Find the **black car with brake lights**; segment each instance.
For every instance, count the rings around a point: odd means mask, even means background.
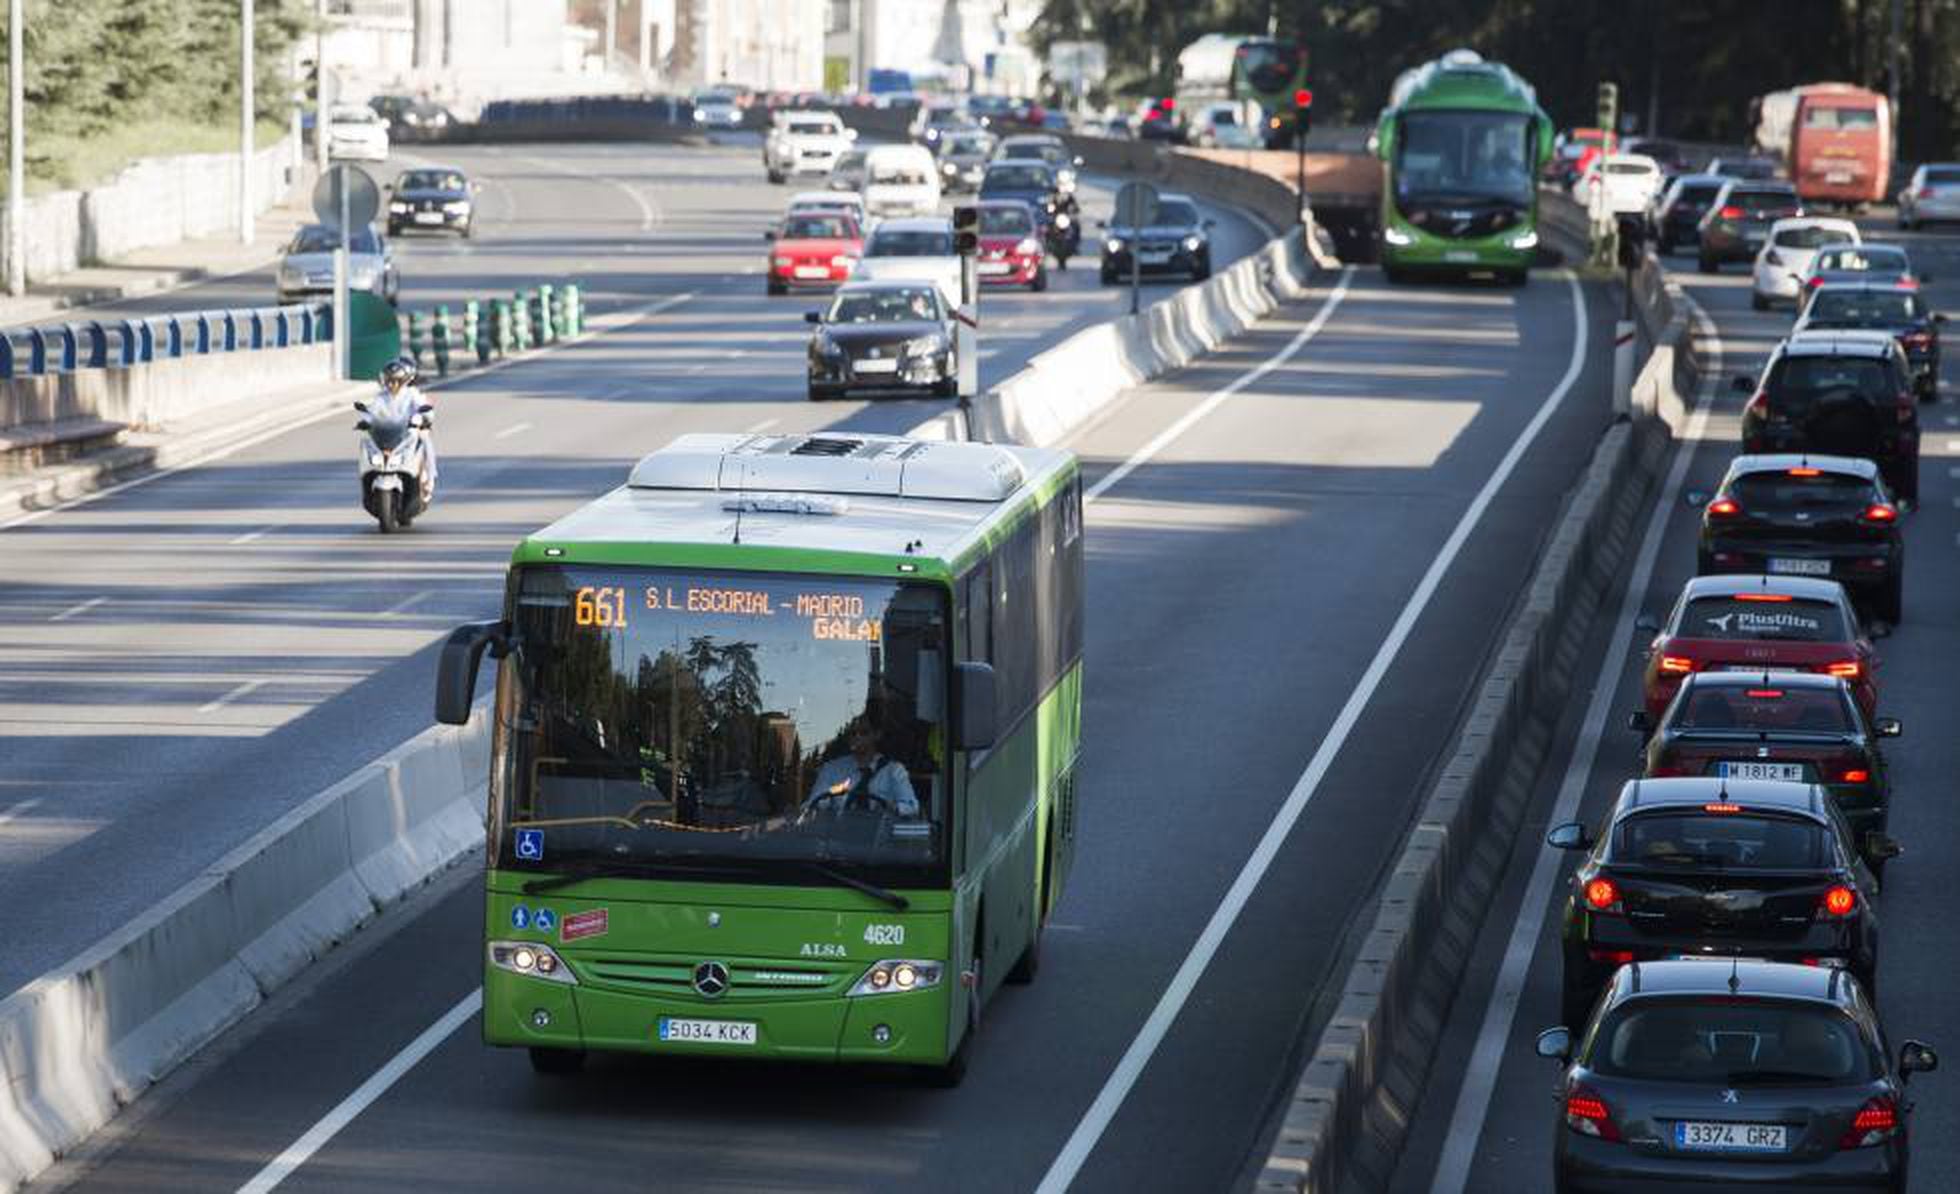
[[[479,188],[460,171],[449,168],[419,168],[403,172],[390,187],[386,228],[391,237],[407,230],[454,232],[465,238],[473,237],[474,198]]]
[[[1735,1190],[1904,1191],[1909,1172],[1907,1084],[1913,1074],[1937,1070],[1937,1053],[1921,1041],[1905,1040],[1894,1055],[1868,991],[1844,971],[1763,961],[1681,959],[1630,964],[1613,975],[1594,1017],[1540,1032],[1535,1052],[1563,1064],[1555,1092],[1553,1187],[1557,1194]]]
[[[1844,678],[1814,673],[1728,670],[1703,672],[1687,676],[1656,726],[1643,709],[1630,716],[1631,727],[1650,734],[1643,755],[1645,777],[1709,776],[1722,780],[1770,780],[1817,785],[1829,790],[1848,826],[1853,844],[1876,876],[1896,851],[1884,837],[1889,807],[1889,777],[1879,739],[1900,735],[1902,725],[1894,718],[1868,719]]]
[[[1699,237],[1699,224],[1709,205],[1729,180],[1720,176],[1708,174],[1689,174],[1675,178],[1657,204],[1652,221],[1657,251],[1662,254],[1672,253],[1677,246],[1697,244]]]
[[[1819,577],[1837,580],[1880,621],[1895,625],[1902,617],[1903,551],[1899,509],[1871,460],[1819,455],[1743,455],[1733,460],[1714,498],[1704,506],[1697,550],[1699,574],[1746,573]]]
[[[854,390],[924,389],[944,398],[957,393],[958,371],[952,316],[937,285],[927,280],[852,281],[841,286],[825,310],[806,313],[806,320],[815,325],[808,349],[808,390],[811,401],[842,397]]]
[[[1879,890],[1830,794],[1821,787],[1801,783],[1686,777],[1628,780],[1594,838],[1579,821],[1556,826],[1545,838],[1555,848],[1584,852],[1563,904],[1562,1016],[1567,1024],[1583,1021],[1605,979],[1625,963],[1682,955],[1746,956],[1852,969],[1870,987],[1877,963],[1878,924],[1872,901]]]
[[[1749,453],[1806,452],[1868,459],[1877,463],[1890,490],[1908,501],[1917,500],[1920,429],[1911,362],[1896,337],[1882,331],[1800,331],[1774,349],[1760,377],[1737,375],[1731,384],[1737,392],[1751,394],[1741,417],[1742,450]]]
[[[1922,402],[1937,397],[1941,350],[1940,329],[1948,317],[1929,308],[1916,284],[1904,285],[1894,282],[1827,282],[1811,290],[1792,333],[1859,331],[1880,331],[1892,335],[1906,353],[1916,392]]]
[[[1714,196],[1697,226],[1699,267],[1702,272],[1715,272],[1727,261],[1752,261],[1767,239],[1770,227],[1778,219],[1805,215],[1798,193],[1789,183],[1731,180]]]
[[[1199,282],[1211,276],[1212,258],[1209,235],[1216,221],[1201,216],[1198,207],[1187,195],[1165,193],[1160,195],[1156,214],[1145,228],[1134,228],[1113,221],[1106,226],[1100,266],[1100,280],[1105,284],[1127,281],[1134,268],[1146,275],[1180,274]]]

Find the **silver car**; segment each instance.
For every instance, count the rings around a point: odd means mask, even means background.
[[[1919,166],[1898,198],[1898,227],[1905,230],[1915,229],[1924,224],[1940,221],[1960,221],[1960,163],[1930,163]]]
[[[277,272],[278,301],[282,304],[331,297],[334,284],[334,254],[339,241],[337,230],[325,224],[311,224],[302,226],[286,248]],[[350,241],[348,263],[348,284],[350,291],[366,291],[393,303],[397,298],[400,281],[392,249],[377,229],[369,226],[355,230]]]

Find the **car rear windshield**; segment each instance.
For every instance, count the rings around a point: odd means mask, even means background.
[[[1637,162],[1616,161],[1607,163],[1606,172],[1610,174],[1647,176],[1656,173],[1655,167],[1645,163]]]
[[[1676,202],[1706,206],[1717,194],[1723,185],[1719,183],[1683,184],[1678,193]]]
[[[1827,397],[1854,394],[1876,399],[1891,393],[1893,389],[1885,361],[1872,357],[1815,356],[1811,357],[1787,357],[1778,363],[1770,378],[1768,390],[1779,414],[1791,418],[1800,418],[1815,403]]]
[[[1043,165],[998,165],[988,169],[983,180],[983,190],[1048,190],[1052,185],[1052,177]]]
[[[954,252],[951,232],[924,230],[886,230],[876,231],[869,244],[866,255],[891,257],[898,256],[952,256]]]
[[[1752,1085],[1864,1083],[1878,1073],[1874,1044],[1847,1014],[1824,1004],[1774,999],[1648,996],[1624,1003],[1606,1013],[1591,1037],[1584,1061],[1587,1067],[1603,1076],[1732,1087]]]
[[[1856,475],[1801,468],[1796,469],[1748,473],[1737,478],[1729,487],[1730,496],[1746,511],[1785,512],[1807,511],[1815,513],[1839,512],[1852,509],[1860,509],[1880,498],[1871,481]]]
[[[1909,267],[1906,255],[1898,249],[1865,247],[1858,248],[1834,248],[1821,254],[1816,264],[1817,271],[1902,273]]]
[[[1855,730],[1851,712],[1840,687],[1778,685],[1776,673],[1766,673],[1767,678],[1744,684],[1699,684],[1674,706],[1669,716],[1669,728],[1687,730],[1845,734]]]
[[[1810,870],[1822,867],[1830,859],[1823,827],[1814,822],[1787,816],[1693,810],[1669,810],[1636,814],[1621,821],[1612,847],[1611,862],[1627,865],[1701,869],[1750,870]]]
[[[1779,247],[1802,249],[1815,249],[1826,245],[1850,242],[1854,239],[1853,234],[1842,229],[1817,226],[1805,226],[1785,229],[1775,234],[1774,243]]]
[[[1960,183],[1960,167],[1932,167],[1925,170],[1924,181],[1928,184],[1953,184]]]
[[[1847,290],[1822,289],[1811,298],[1806,314],[1807,326],[1854,327],[1889,326],[1923,319],[1923,307],[1916,293],[1905,291],[1851,289]]]
[[[1877,128],[1878,114],[1875,107],[1830,107],[1819,106],[1805,108],[1804,127],[1825,130],[1871,130]]]
[[[1743,209],[1746,213],[1756,213],[1774,210],[1792,209],[1798,206],[1798,200],[1793,191],[1777,189],[1737,189],[1731,191],[1727,202]]]
[[[1032,233],[1034,227],[1030,212],[1023,208],[1011,207],[983,207],[980,211],[980,231],[982,235],[997,236],[1020,235]]]
[[[1840,608],[1831,602],[1790,598],[1781,594],[1752,594],[1748,597],[1783,597],[1776,601],[1742,599],[1726,596],[1697,598],[1688,602],[1673,633],[1688,638],[1760,641],[1844,642],[1850,637]]]

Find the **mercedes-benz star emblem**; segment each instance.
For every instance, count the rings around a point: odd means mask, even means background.
[[[726,966],[719,962],[710,961],[697,964],[694,968],[692,976],[692,985],[697,992],[707,998],[717,998],[726,992],[730,985],[730,977]]]
[[[880,348],[874,346],[868,349],[867,356],[870,358],[878,358],[882,355]]]
[[[1737,1090],[1733,1089],[1724,1089],[1721,1093],[1721,1099],[1724,1104],[1739,1104],[1739,1094]]]

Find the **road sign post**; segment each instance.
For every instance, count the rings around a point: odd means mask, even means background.
[[[1311,109],[1313,97],[1311,89],[1299,88],[1294,93],[1294,139],[1296,150],[1296,177],[1297,221],[1304,223],[1308,208],[1307,201],[1305,155],[1306,140],[1311,126]]]
[[[337,376],[344,379],[350,378],[352,337],[350,324],[348,295],[350,242],[354,226],[366,227],[379,213],[380,193],[375,181],[360,168],[341,163],[334,165],[316,183],[311,197],[314,213],[323,223],[337,230],[337,241],[334,257],[334,284],[332,323],[334,332]]]
[[[1119,187],[1115,201],[1115,221],[1117,226],[1128,229],[1131,235],[1129,246],[1131,273],[1130,315],[1134,316],[1140,313],[1141,267],[1140,239],[1142,231],[1157,217],[1160,193],[1153,184],[1141,182],[1128,182]]]
[[[953,218],[955,251],[960,263],[960,295],[955,317],[955,349],[958,378],[957,391],[961,422],[961,438],[972,440],[971,404],[979,390],[978,352],[979,286],[977,263],[979,248],[979,208],[969,204],[954,207]]]

